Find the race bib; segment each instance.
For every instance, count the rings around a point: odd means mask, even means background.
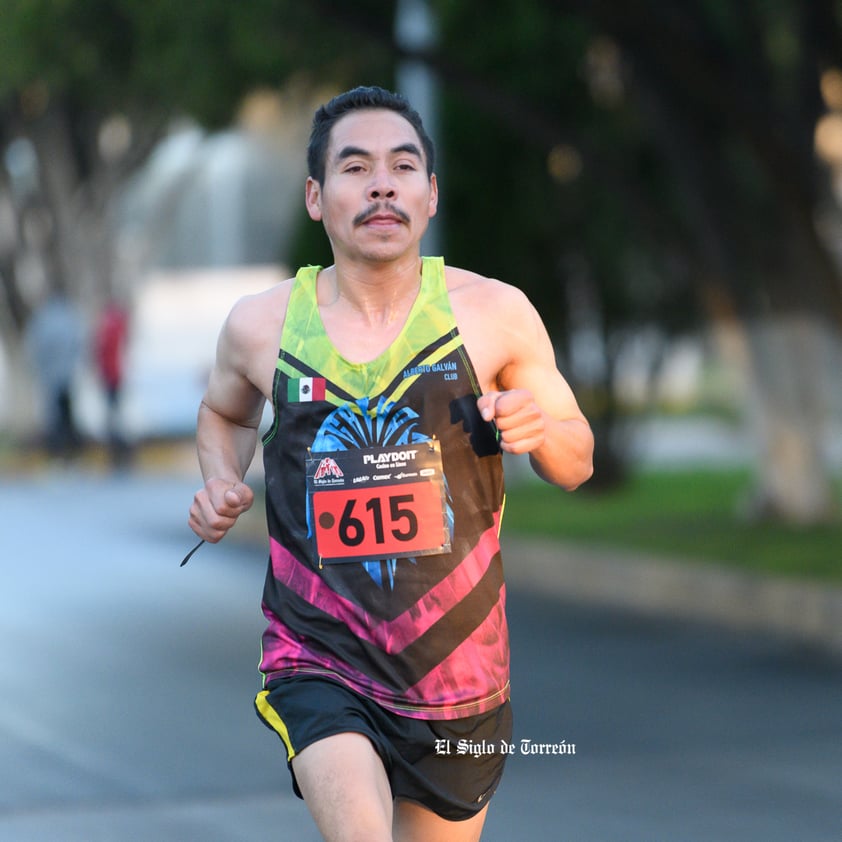
[[[445,513],[446,505],[440,445],[436,439],[411,445],[316,453],[307,453],[306,474],[311,523],[321,563],[331,563],[409,557],[444,553],[450,551],[450,536]]]

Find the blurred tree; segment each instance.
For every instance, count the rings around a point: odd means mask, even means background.
[[[0,32],[0,336],[12,377],[10,406],[23,407],[28,403],[14,392],[28,389],[20,354],[20,337],[32,311],[51,289],[63,289],[93,312],[109,297],[115,284],[123,288],[145,255],[120,253],[111,216],[115,197],[177,120],[189,118],[208,130],[230,126],[244,97],[256,89],[278,89],[297,79],[294,89],[301,95],[325,82],[335,85],[352,84],[361,77],[382,80],[391,73],[391,53],[373,50],[357,56],[342,29],[320,20],[316,8],[289,0],[252,0],[244,4],[207,0],[200,3],[174,3],[164,0],[4,0]],[[185,185],[176,182],[171,189],[172,206]],[[378,4],[362,2],[359,8],[370,13]],[[162,212],[156,224],[172,224]]]
[[[0,182],[7,218],[1,243],[9,327],[19,327],[27,315],[26,284],[16,284],[17,256],[31,248],[44,250],[45,243],[31,244],[26,218],[37,214],[46,227],[51,274],[78,289],[80,274],[107,274],[108,254],[96,269],[84,263],[96,242],[108,243],[105,211],[115,190],[145,159],[175,118],[188,116],[210,129],[230,125],[245,94],[259,87],[278,87],[295,75],[312,71],[313,78],[338,84],[369,72],[379,76],[389,69],[388,59],[371,52],[354,60],[341,30],[324,26],[319,37],[307,37],[306,33],[319,31],[317,14],[304,4],[271,0],[252,0],[247,4],[232,4],[224,0],[207,0],[194,4],[174,4],[164,0],[6,0],[0,30],[0,145],[5,151],[5,185]],[[92,286],[108,282],[100,276]]]
[[[842,4],[833,0],[728,3],[720,0],[665,5],[641,0],[631,3],[578,0],[558,5],[589,20],[620,49],[627,97],[647,133],[646,147],[668,181],[668,190],[647,191],[653,210],[662,196],[673,213],[663,218],[680,247],[698,298],[714,324],[740,339],[754,433],[757,438],[758,487],[752,504],[756,513],[799,522],[819,521],[833,514],[834,504],[822,443],[830,386],[825,346],[838,341],[842,324],[842,290],[839,261],[839,206],[827,171],[815,155],[814,132],[825,108],[820,95],[821,79],[842,56]]]
[[[833,507],[827,468],[819,448],[823,383],[812,361],[824,339],[838,340],[842,318],[839,267],[821,225],[840,211],[826,172],[813,151],[816,122],[830,105],[821,101],[819,79],[842,54],[840,0],[694,1],[670,5],[651,0],[516,0],[428,0],[438,17],[437,41],[412,53],[435,70],[443,86],[441,160],[447,258],[520,284],[537,302],[560,341],[564,365],[598,430],[597,478],[622,476],[623,454],[614,376],[623,348],[650,325],[663,340],[708,318],[740,350],[752,399],[758,447],[757,511],[804,522],[825,518]],[[89,245],[120,175],[141,161],[174,115],[190,114],[209,127],[227,125],[244,93],[258,86],[280,86],[292,77],[339,86],[362,83],[391,84],[395,62],[408,54],[393,37],[396,2],[256,0],[241,4],[220,0],[191,4],[149,0],[6,0],[0,32],[0,143],[6,151],[7,187],[0,180],[0,260],[7,325],[21,324],[28,307],[14,274],[27,267],[26,249],[53,242],[65,268],[91,248],[69,245],[87,215],[92,220],[84,239]],[[42,169],[39,192],[23,177],[30,150]]]
[[[441,70],[449,97],[449,158],[473,164],[447,172],[454,225],[448,253],[453,259],[513,278],[552,311],[554,301],[570,341],[567,367],[598,429],[597,475],[622,470],[622,447],[617,448],[614,378],[618,349],[645,324],[656,324],[664,334],[684,330],[703,314],[728,341],[732,362],[744,366],[758,467],[753,513],[799,522],[820,521],[832,515],[835,505],[823,445],[829,388],[828,346],[838,345],[842,320],[839,250],[840,212],[828,173],[813,149],[817,122],[829,106],[820,99],[820,80],[842,56],[842,4],[834,0],[729,3],[725,0],[665,4],[651,0],[493,0],[474,16],[468,4],[441,1]]]

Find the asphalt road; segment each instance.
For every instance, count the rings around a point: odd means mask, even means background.
[[[184,569],[178,564],[192,541],[184,520],[195,480],[179,474],[107,477],[63,472],[1,478],[0,591],[0,839],[27,842],[237,842],[260,837],[301,842],[319,839],[301,802],[291,794],[279,743],[254,717],[251,701],[258,685],[259,596],[265,571],[262,554],[233,540],[202,548]],[[518,587],[515,575],[510,591],[516,743],[503,783],[493,802],[483,841],[672,842],[834,840],[842,839],[842,664],[771,637],[742,636],[700,625],[644,619],[626,612],[559,602]],[[564,745],[565,754],[524,754],[525,740],[532,749]]]

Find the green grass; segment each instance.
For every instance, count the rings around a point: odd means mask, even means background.
[[[738,516],[739,502],[750,488],[750,477],[743,471],[687,471],[641,473],[615,492],[595,493],[585,487],[571,494],[540,483],[524,483],[509,489],[504,524],[505,531],[536,534],[573,542],[612,547],[678,559],[715,562],[742,569],[792,577],[842,582],[842,524],[800,528],[765,522],[753,524]]]

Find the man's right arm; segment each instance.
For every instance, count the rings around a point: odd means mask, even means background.
[[[190,511],[189,524],[199,537],[213,543],[219,541],[253,502],[253,493],[243,480],[254,455],[265,397],[248,377],[249,366],[255,365],[252,356],[258,347],[254,341],[254,326],[248,324],[248,307],[237,305],[227,319],[219,338],[216,359],[198,415],[197,428],[197,449],[204,485],[195,495]]]

